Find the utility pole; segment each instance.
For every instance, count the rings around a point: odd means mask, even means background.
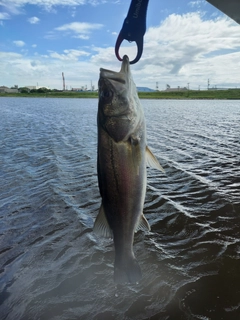
[[[65,82],[64,73],[62,71],[62,75],[63,85],[63,91],[65,91]]]

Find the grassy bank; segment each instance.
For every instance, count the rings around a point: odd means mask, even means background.
[[[140,98],[149,99],[240,99],[240,89],[230,89],[226,90],[205,90],[207,91],[199,90],[180,91],[172,92],[161,91],[151,92],[140,92],[139,95]]]
[[[51,91],[47,92],[41,93],[35,92],[31,93],[33,92],[26,93],[28,92],[18,93],[0,93],[0,97],[31,97],[44,98],[48,97],[49,98],[98,98],[98,93],[96,92],[82,92],[64,91],[65,92],[57,91]]]
[[[240,89],[229,89],[227,90],[210,90],[202,91],[196,90],[169,92],[162,91],[150,92],[139,92],[139,97],[142,99],[231,99],[240,100]],[[43,97],[62,98],[98,98],[98,92],[74,92],[70,91],[60,92],[50,91],[48,92],[40,93],[36,92],[24,93],[0,93],[0,97],[40,97],[45,98]]]

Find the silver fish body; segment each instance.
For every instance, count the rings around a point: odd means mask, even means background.
[[[141,279],[141,269],[134,255],[133,250],[134,233],[139,228],[144,228],[150,230],[149,224],[143,215],[143,210],[146,188],[146,167],[147,163],[161,170],[161,167],[146,145],[146,135],[145,122],[143,110],[138,97],[136,88],[131,75],[128,56],[124,56],[120,72],[116,72],[104,69],[100,69],[99,89],[99,101],[97,121],[98,127],[98,181],[102,202],[99,213],[94,225],[94,231],[100,235],[109,236],[113,236],[115,250],[114,279],[116,283],[122,283],[126,282],[135,283]]]

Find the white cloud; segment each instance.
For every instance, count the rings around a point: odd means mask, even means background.
[[[189,6],[194,7],[200,8],[202,5],[206,4],[206,0],[196,0],[194,1],[190,1],[188,4]]]
[[[26,5],[34,5],[42,7],[46,10],[48,10],[48,11],[57,6],[67,6],[74,7],[87,4],[90,4],[94,6],[107,2],[104,0],[1,0],[0,5],[6,8],[11,12],[16,14],[21,12],[21,8],[22,8]]]
[[[0,20],[5,20],[10,19],[10,15],[8,13],[4,12],[0,12]]]
[[[62,26],[55,28],[55,30],[62,31],[69,31],[67,30],[73,31],[77,33],[87,33],[91,31],[89,30],[98,29],[102,27],[102,25],[100,24],[93,24],[82,22],[71,22],[73,23],[66,24]]]
[[[16,40],[18,41],[13,41],[14,45],[18,47],[22,47],[25,46],[25,42],[20,40]]]
[[[27,5],[35,5],[45,7],[50,7],[59,5],[66,6],[74,6],[86,4],[89,1],[85,0],[2,0],[0,4],[7,7],[8,6],[11,4],[11,6],[20,7]]]
[[[88,3],[92,5],[92,6],[96,6],[102,3],[106,3],[108,1],[104,0],[88,0]]]
[[[71,16],[74,18],[76,15],[76,7],[75,6],[73,7],[72,8]]]
[[[159,26],[149,28],[146,33],[144,40],[144,48],[142,57],[138,63],[132,66],[133,75],[136,83],[154,88],[156,82],[159,82],[159,88],[164,89],[166,82],[173,86],[186,86],[189,81],[193,87],[197,89],[199,85],[206,87],[207,79],[210,77],[215,84],[222,83],[240,83],[239,79],[240,59],[240,52],[232,52],[240,48],[239,40],[240,36],[240,27],[230,19],[224,17],[213,20],[207,20],[199,13],[190,13],[182,15],[172,14],[165,19]],[[113,66],[116,58],[113,54],[113,48],[97,48],[96,53],[92,58],[92,62],[103,67],[108,68]],[[123,41],[120,51],[120,57],[124,54],[128,54],[131,61],[136,55],[136,44],[132,43],[130,47],[126,47]]]
[[[78,61],[79,57],[84,56],[88,56],[91,54],[85,51],[81,50],[69,49],[71,50],[66,50],[62,51],[65,52],[62,54],[58,54],[60,53],[50,51],[50,57],[53,58],[57,59],[62,60]]]
[[[146,34],[145,41],[145,56],[148,62],[153,61],[154,65],[167,66],[168,70],[174,74],[179,72],[179,71],[185,64],[195,63],[199,61],[208,54],[216,54],[216,51],[227,49],[235,49],[240,47],[240,46],[237,40],[240,38],[240,28],[228,18],[224,18],[213,20],[203,20],[199,13],[191,13],[180,16],[175,14],[170,15],[159,27],[150,28]]]
[[[48,39],[53,40],[51,39],[56,39],[57,37],[56,33],[52,32],[54,31],[50,31],[43,37],[46,39]]]
[[[37,44],[33,44],[32,47],[35,48],[37,47]]]
[[[64,31],[68,36],[69,32],[73,37],[75,37],[83,39],[89,39],[89,35],[93,30],[97,30],[103,27],[103,25],[101,24],[92,24],[84,22],[73,22],[71,23],[62,25],[62,26],[55,28],[56,31]]]
[[[92,80],[96,87],[99,72],[99,68],[93,65],[88,61],[79,61],[68,59],[59,59],[59,56],[55,57],[48,55],[43,56],[37,55],[31,57],[11,52],[0,52],[0,64],[1,76],[4,80],[4,85],[9,86],[16,83],[20,86],[35,84],[37,82],[42,85],[48,86],[51,88],[62,88],[62,77],[61,73],[64,72],[66,80],[66,84],[70,89],[70,86],[75,87],[79,87],[84,86]],[[66,55],[72,53],[73,55],[78,54],[72,50],[67,50]]]
[[[171,14],[160,24],[147,30],[144,40],[144,48],[142,57],[139,62],[131,67],[135,83],[139,86],[147,86],[154,89],[157,81],[160,90],[164,89],[167,83],[173,87],[180,86],[186,86],[190,82],[190,89],[197,89],[200,84],[202,89],[207,87],[207,81],[209,77],[211,85],[231,86],[233,84],[240,86],[239,76],[240,64],[240,27],[228,18],[208,19],[199,13],[190,13],[182,15]],[[40,55],[36,53],[31,57],[7,52],[0,54],[0,69],[4,79],[9,79],[5,84],[10,86],[14,83],[21,85],[39,82],[52,88],[61,88],[61,72],[65,72],[66,82],[69,86],[81,87],[92,80],[96,86],[100,67],[120,71],[120,62],[116,59],[113,46],[107,48],[95,47],[72,49],[67,48],[61,52],[51,51],[46,54]],[[94,29],[90,28],[90,24],[82,24],[74,23],[61,26],[53,32],[65,32],[73,36],[88,36]],[[119,54],[128,54],[132,60],[136,54],[136,46],[134,42],[127,46],[124,41]]]
[[[75,38],[76,38],[84,40],[88,40],[90,37],[87,35],[79,34],[81,35],[72,36]]]
[[[37,24],[40,20],[40,19],[34,16],[34,17],[29,18],[28,21],[29,22],[32,24]]]

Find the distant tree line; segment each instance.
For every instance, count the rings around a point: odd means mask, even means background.
[[[29,88],[25,87],[21,87],[18,89],[20,93],[41,93],[56,92],[61,92],[61,90],[53,89],[53,90],[43,87],[42,87],[38,89],[32,89],[30,90]]]

